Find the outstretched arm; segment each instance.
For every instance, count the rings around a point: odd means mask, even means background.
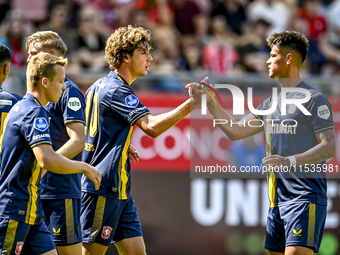
[[[157,137],[169,129],[176,124],[191,112],[195,108],[199,105],[191,99],[187,99],[186,101],[179,106],[173,110],[159,115],[154,116],[150,114],[144,116],[137,120],[136,125],[141,129],[149,136],[154,138]]]

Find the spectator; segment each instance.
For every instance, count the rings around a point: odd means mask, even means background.
[[[225,18],[227,23],[235,34],[241,35],[242,33],[242,25],[246,20],[246,16],[244,7],[242,5],[239,0],[223,0],[223,1],[216,3],[213,7],[211,15],[212,18],[221,15]]]
[[[207,69],[211,71],[216,75],[222,76],[231,74],[234,66],[238,59],[238,55],[233,45],[235,41],[225,23],[223,17],[219,16],[213,20],[212,27],[212,38],[210,42],[203,48],[203,66]]]
[[[239,55],[239,63],[244,66],[246,71],[250,72],[254,72],[261,73],[267,72],[267,68],[266,61],[268,57],[270,50],[266,43],[266,37],[267,31],[270,25],[269,23],[262,19],[260,19],[253,23],[246,26],[247,27],[246,32],[243,36],[239,38],[238,43],[236,48]]]
[[[76,40],[78,47],[75,57],[75,62],[79,67],[83,68],[87,68],[91,71],[99,71],[106,67],[107,67],[107,62],[103,56],[105,47],[105,37],[101,31],[102,27],[105,26],[100,19],[99,14],[96,8],[92,6],[86,6],[81,9],[79,19],[79,27],[77,35]]]
[[[255,22],[260,19],[263,19],[272,25],[267,32],[267,36],[271,35],[272,33],[285,31],[289,29],[291,19],[289,7],[284,3],[278,0],[255,0],[249,4],[247,10],[247,16],[250,22]]]
[[[172,4],[174,8],[174,19],[176,27],[182,35],[196,35],[197,40],[201,40],[206,33],[208,28],[208,19],[205,14],[201,13],[201,12],[198,6],[194,1],[188,0],[172,0]]]
[[[68,25],[69,15],[67,6],[63,4],[58,4],[53,7],[51,11],[50,17],[48,21],[39,26],[39,30],[44,31],[48,31],[50,30],[58,33],[68,47],[67,55],[65,56],[69,57],[72,56],[75,50],[75,39],[73,35],[75,32]],[[69,59],[72,60],[72,58]]]

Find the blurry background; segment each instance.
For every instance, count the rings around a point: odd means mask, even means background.
[[[340,0],[35,0],[0,0],[0,42],[10,47],[13,57],[11,72],[3,87],[12,92],[23,95],[25,91],[25,77],[26,61],[25,38],[37,30],[52,30],[57,32],[67,44],[69,64],[67,70],[68,75],[84,92],[94,81],[108,73],[108,66],[104,58],[105,41],[116,28],[130,24],[144,27],[152,30],[153,42],[152,55],[154,59],[148,76],[137,79],[132,86],[140,100],[155,114],[167,111],[182,103],[187,97],[184,85],[191,81],[198,81],[208,75],[210,84],[225,83],[237,85],[246,93],[247,86],[254,89],[254,107],[273,92],[270,88],[279,86],[278,81],[269,79],[265,62],[269,56],[269,49],[264,41],[270,33],[286,30],[297,30],[302,32],[310,39],[310,51],[302,71],[303,78],[310,84],[325,93],[332,103],[337,135],[339,140],[340,106],[339,102],[340,86],[339,72],[340,64]],[[175,127],[156,139],[147,138],[138,128],[134,131],[132,142],[141,153],[141,161],[132,165],[133,194],[142,223],[148,255],[235,254],[265,254],[263,247],[268,206],[266,179],[249,174],[241,178],[228,178],[222,179],[190,177],[190,158],[195,157],[208,166],[211,161],[238,166],[258,164],[263,156],[263,135],[243,141],[233,143],[227,140],[218,128],[212,128],[212,120],[191,116],[178,123]],[[339,174],[334,173],[330,175],[328,190],[329,202],[326,229],[320,254],[328,255],[339,254],[340,230],[340,187]],[[229,92],[218,91],[222,98],[223,106],[231,112],[232,102]],[[337,170],[340,156],[328,162]],[[116,254],[115,248],[111,247],[107,254]],[[192,121],[199,121],[200,125],[192,125]]]

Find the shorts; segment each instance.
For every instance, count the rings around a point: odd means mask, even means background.
[[[54,241],[57,246],[65,246],[74,244],[82,242],[82,238],[80,218],[81,199],[42,199],[43,216],[46,222],[46,224],[52,235]]]
[[[265,249],[276,252],[284,252],[286,246],[301,246],[309,248],[317,252],[319,251],[324,229],[327,210],[327,206],[309,203],[296,203],[290,205],[282,206],[269,209],[268,215],[266,232]]]
[[[126,200],[120,200],[89,193],[83,193],[82,200],[81,221],[83,232],[83,243],[92,243],[94,242],[105,246],[109,246],[112,243],[128,238],[142,236],[142,230],[136,207],[130,194]]]
[[[4,255],[16,255],[23,254],[38,255],[43,254],[56,248],[51,235],[44,221],[38,225],[31,225],[13,220],[9,219],[0,219],[0,253]]]

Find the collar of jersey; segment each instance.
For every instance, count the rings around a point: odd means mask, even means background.
[[[129,86],[129,85],[123,77],[116,72],[115,71],[111,71],[110,74],[113,76],[117,75],[117,78],[124,83]]]
[[[24,97],[25,98],[32,99],[37,103],[42,106],[40,102],[39,102],[37,98],[36,98],[31,94],[27,92]]]

